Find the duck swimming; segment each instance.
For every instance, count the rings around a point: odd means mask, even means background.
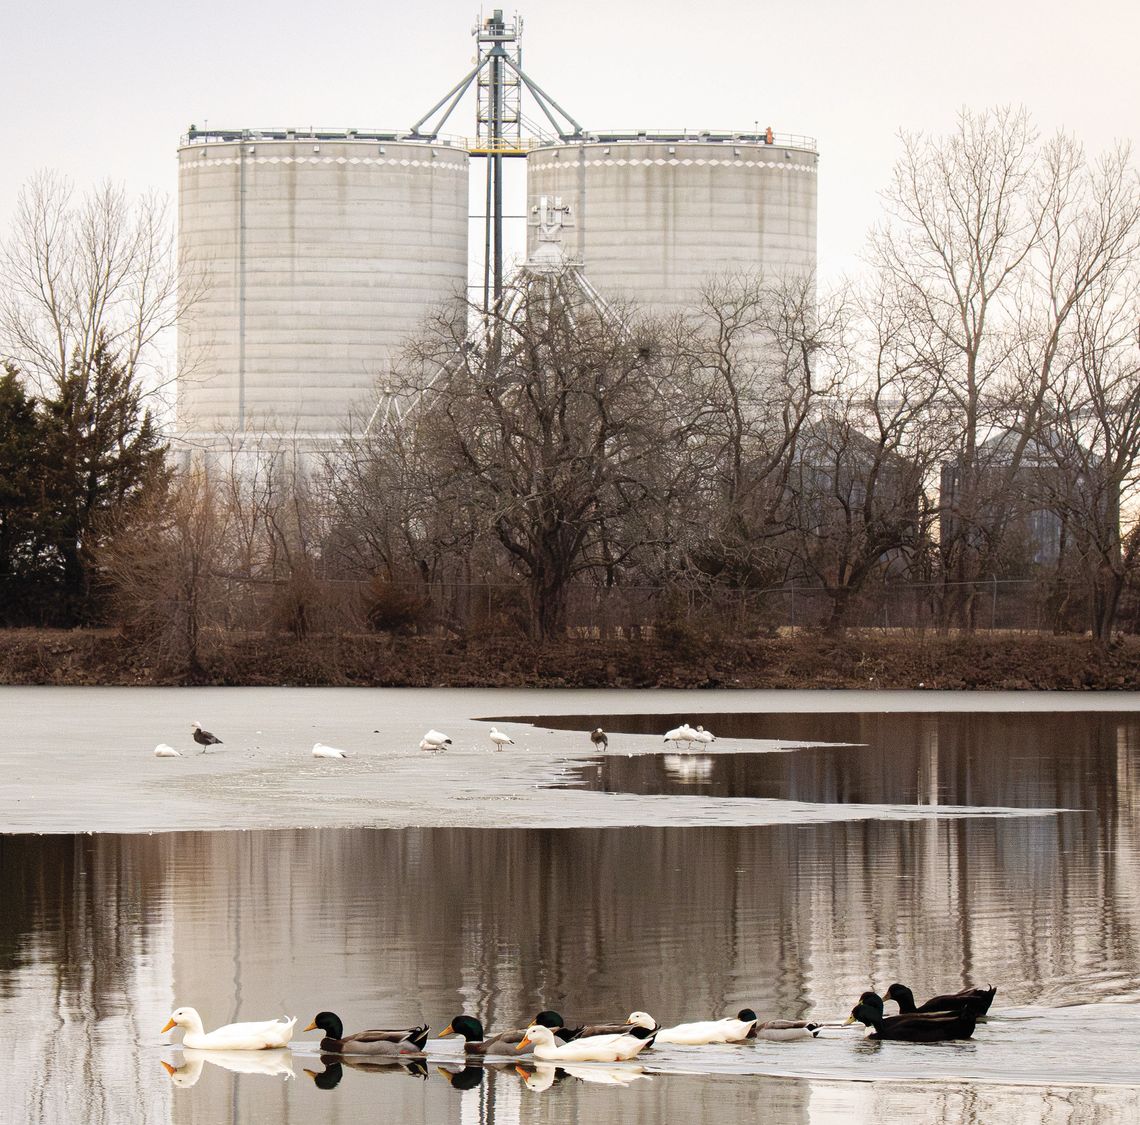
[[[757,1022],[746,1038],[773,1041],[789,1041],[819,1037],[820,1024],[808,1021],[774,1020],[761,1023]]]
[[[198,1011],[191,1007],[181,1007],[174,1012],[162,1030],[163,1034],[176,1026],[184,1028],[183,1047],[202,1050],[260,1050],[287,1046],[297,1018],[226,1025],[206,1033]]]
[[[544,1017],[554,1016],[561,1019],[556,1012],[541,1012],[532,1022],[549,1027],[556,1032],[556,1036],[566,1041],[608,1034],[628,1034],[636,1026],[651,1031],[656,1031],[658,1026],[654,1018],[644,1012],[633,1012],[623,1021],[587,1025],[574,1029],[557,1026]]]
[[[316,1015],[311,1023],[303,1030],[307,1032],[318,1028],[326,1034],[319,1044],[322,1053],[380,1056],[397,1056],[422,1053],[428,1037],[429,1028],[426,1024],[411,1028],[386,1030],[370,1029],[345,1036],[340,1018],[332,1012],[322,1011]]]
[[[970,1011],[977,1017],[986,1015],[996,994],[996,986],[988,989],[978,988],[966,988],[955,993],[938,995],[917,1006],[911,988],[899,983],[894,983],[887,989],[884,999],[893,1000],[899,1005],[900,1014],[908,1014],[938,1012],[957,1012]]]
[[[934,1042],[970,1038],[974,1033],[976,1018],[972,1012],[949,1013],[916,1013],[884,1017],[883,999],[873,992],[864,992],[847,1021],[847,1025],[862,1021],[868,1028],[866,1038],[877,1040],[890,1040],[914,1042]]]
[[[648,1045],[653,1034],[646,1028],[634,1027],[629,1034],[600,1035],[578,1038],[563,1044],[557,1042],[553,1032],[543,1025],[535,1024],[527,1028],[525,1036],[518,1045],[520,1052],[532,1046],[534,1058],[545,1061],[566,1062],[616,1062],[631,1059]]]
[[[758,1018],[755,1012],[750,1009],[742,1009],[736,1016],[718,1020],[693,1022],[662,1029],[657,1033],[656,1040],[657,1044],[699,1045],[711,1043],[739,1042],[745,1040],[756,1023]]]
[[[460,1014],[440,1034],[441,1039],[453,1034],[463,1035],[465,1043],[465,1053],[472,1055],[496,1055],[517,1056],[519,1044],[526,1038],[527,1028],[511,1029],[486,1038],[483,1026],[477,1018]],[[561,1029],[561,1016],[553,1012],[545,1012],[535,1019],[537,1024],[541,1018],[552,1024],[541,1023],[553,1034]]]

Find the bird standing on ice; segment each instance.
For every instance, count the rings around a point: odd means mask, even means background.
[[[514,741],[506,734],[497,730],[498,729],[492,726],[488,736],[495,746],[497,750],[502,749],[503,745],[514,744]]]
[[[192,727],[193,737],[194,741],[203,747],[202,753],[206,753],[206,747],[213,745],[218,745],[223,744],[222,740],[218,738],[210,732],[203,729],[199,722],[193,722]]]
[[[608,749],[608,737],[605,731],[600,726],[590,733],[591,742],[597,747],[603,751]]]
[[[433,728],[428,731],[424,736],[419,745],[420,750],[440,750],[446,745],[450,745],[453,741],[443,733]]]
[[[154,756],[162,758],[182,756],[180,752],[168,744],[158,744],[154,750]]]
[[[682,723],[680,726],[669,731],[664,736],[664,742],[674,742],[679,746],[680,742],[684,742],[691,748],[692,742],[701,740],[696,730],[687,723]]]
[[[343,759],[348,757],[347,753],[340,749],[317,742],[312,749],[312,756],[315,758],[322,758]]]

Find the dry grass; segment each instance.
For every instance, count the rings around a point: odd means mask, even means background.
[[[231,635],[217,638],[209,664],[195,682],[224,685],[267,685],[819,688],[994,690],[1140,690],[1140,639],[1127,637],[1109,654],[1098,654],[1086,638],[1006,634],[965,636],[853,634],[838,638],[800,631],[794,635],[745,639],[687,637],[681,642],[575,639],[539,647],[514,639],[489,639],[478,644],[452,640],[377,634],[337,636]],[[155,670],[129,641],[113,630],[0,630],[0,684],[114,685],[179,684],[187,680]]]

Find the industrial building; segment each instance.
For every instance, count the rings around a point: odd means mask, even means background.
[[[542,198],[560,199],[572,219],[563,236],[565,252],[604,297],[628,299],[659,314],[689,309],[708,276],[728,272],[760,271],[770,274],[814,271],[816,260],[816,214],[817,156],[810,138],[760,135],[643,133],[627,135],[600,135],[539,146],[527,155],[528,200],[533,209]],[[527,248],[536,249],[533,233]]]
[[[525,159],[528,209],[533,215],[558,211],[561,253],[605,300],[625,299],[664,314],[691,307],[702,282],[715,273],[756,271],[771,275],[815,269],[817,148],[810,138],[772,132],[593,134],[574,121],[521,69],[517,28],[496,11],[476,32],[481,47],[476,67],[423,118],[403,133],[270,129],[189,130],[179,149],[179,234],[186,292],[200,292],[180,327],[177,431],[186,447],[289,441],[306,448],[327,447],[368,414],[386,370],[433,309],[466,296],[469,265],[469,197],[474,160],[483,160],[486,179],[484,302],[487,307],[503,292],[502,161]],[[476,137],[468,140],[443,136],[442,127],[470,87],[477,91]],[[528,93],[550,126],[524,135],[523,92]],[[527,250],[539,253],[542,235],[532,223]]]
[[[400,142],[378,135],[244,131],[231,137],[190,131],[179,151],[179,238],[186,283],[201,290],[181,328],[177,409],[181,436],[189,442],[206,444],[251,431],[301,437],[318,444],[341,433],[403,341],[441,300],[462,294],[468,275],[468,153],[443,143]]]

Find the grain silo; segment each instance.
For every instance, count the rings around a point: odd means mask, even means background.
[[[344,433],[351,413],[372,407],[378,377],[430,310],[462,293],[468,277],[468,154],[463,147],[354,132],[272,131],[199,131],[192,129],[179,148],[179,233],[185,285],[202,291],[179,330],[178,429],[189,443],[211,445],[250,432],[275,433],[317,446]]]
[[[614,134],[543,144],[527,155],[528,204],[533,212],[542,199],[558,199],[571,210],[562,242],[568,259],[578,262],[594,287],[606,298],[627,298],[660,314],[692,308],[698,288],[711,275],[758,271],[769,277],[815,271],[818,151],[812,138],[765,134]],[[532,227],[527,250],[535,251],[537,235]]]

